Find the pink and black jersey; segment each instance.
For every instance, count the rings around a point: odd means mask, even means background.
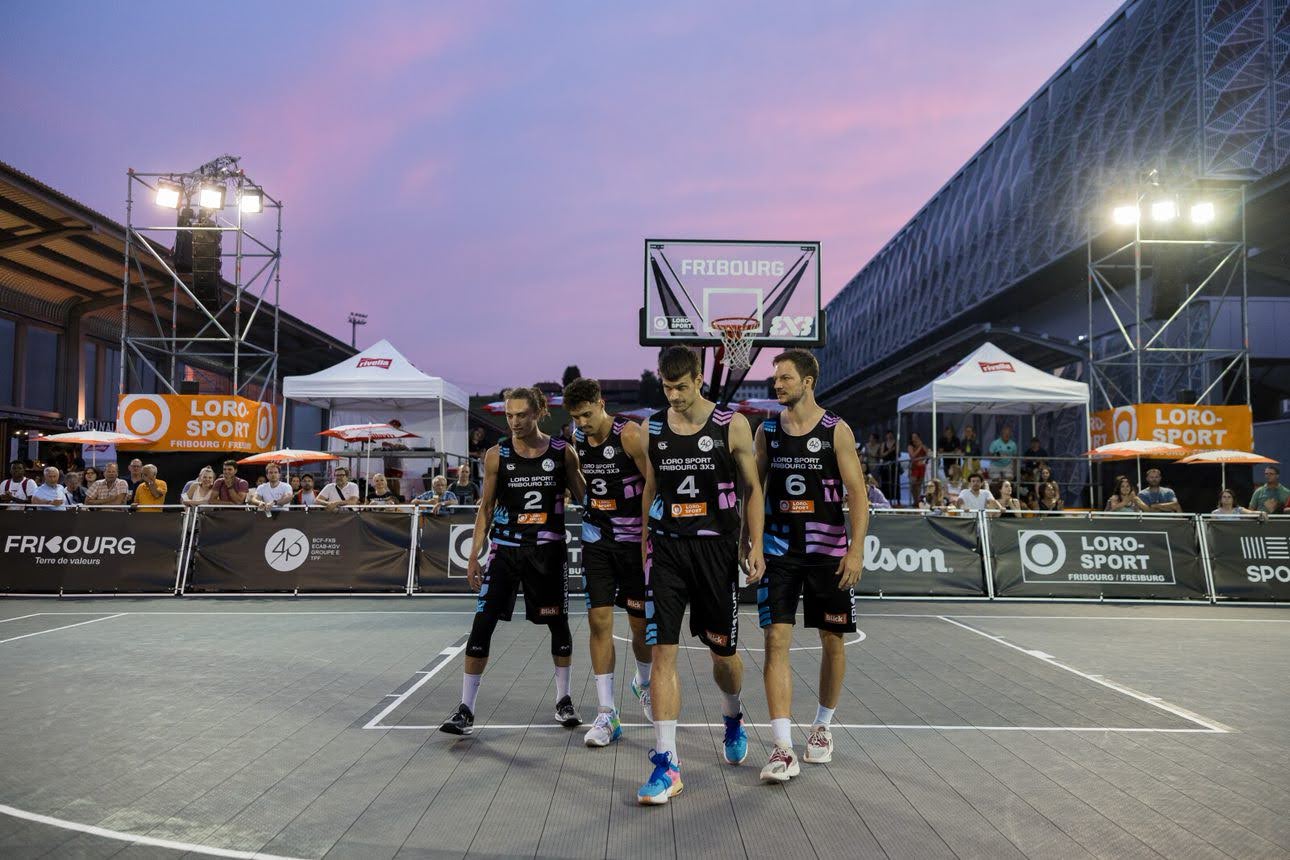
[[[670,537],[714,537],[738,539],[741,521],[737,505],[736,481],[737,466],[730,449],[729,427],[735,413],[731,410],[715,408],[699,432],[688,435],[677,434],[668,427],[666,409],[655,413],[649,420],[648,455],[654,472],[656,491],[650,513],[650,533]]]
[[[564,498],[567,482],[566,461],[567,443],[562,439],[552,436],[547,450],[541,456],[530,458],[521,456],[514,450],[510,437],[505,437],[498,442],[499,457],[495,508],[490,536],[494,543],[504,546],[532,546],[565,541]]]
[[[778,417],[769,418],[762,425],[769,463],[766,491],[766,522],[763,545],[764,553],[770,556],[804,559],[823,556],[840,557],[846,554],[848,543],[843,505],[844,495],[834,438],[839,416],[827,410],[820,421],[808,432],[800,436],[789,435],[783,430]]]
[[[592,445],[583,430],[575,430],[574,443],[586,484],[581,540],[586,544],[605,542],[639,543],[641,539],[641,500],[645,481],[631,456],[624,449],[621,434],[629,422],[623,418],[615,418],[610,433],[600,445]]]

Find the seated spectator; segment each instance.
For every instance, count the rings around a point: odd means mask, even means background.
[[[1161,485],[1162,477],[1161,469],[1153,468],[1146,473],[1147,487],[1138,493],[1140,500],[1147,506],[1147,510],[1154,512],[1170,512],[1181,513],[1182,509],[1173,490]]]
[[[1016,440],[1012,438],[1012,426],[1004,423],[1000,431],[1000,435],[993,440],[989,446],[990,460],[986,470],[993,474],[1004,476],[1013,474],[1014,464],[1018,449]]]
[[[444,508],[458,504],[458,499],[454,492],[448,490],[446,479],[442,476],[435,476],[432,480],[431,489],[420,495],[414,500],[414,504],[421,506],[428,506],[430,515],[437,515],[449,513]]]
[[[1013,494],[1013,483],[1007,479],[1000,481],[998,488],[998,495],[988,503],[989,507],[1004,517],[1019,517],[1022,509],[1020,502]]]
[[[957,461],[950,461],[948,467],[948,472],[944,483],[944,487],[946,494],[949,499],[956,499],[959,493],[965,488],[965,484],[962,479],[961,474],[961,468]]]
[[[1228,489],[1223,489],[1220,494],[1218,505],[1212,512],[1212,516],[1219,519],[1237,519],[1244,515],[1256,515],[1261,512],[1236,505],[1233,492]]]
[[[359,504],[359,493],[357,485],[349,480],[348,468],[341,466],[334,471],[335,480],[324,486],[317,496],[316,501],[330,511],[339,510],[342,506]]]
[[[299,491],[301,486],[301,478],[299,474],[291,475],[288,481],[293,498]]]
[[[1036,436],[1031,438],[1029,446],[1025,452],[1026,458],[1022,464],[1022,472],[1033,475],[1046,460],[1049,456],[1049,452],[1044,448],[1039,437]]]
[[[1035,510],[1045,512],[1062,511],[1064,506],[1058,485],[1051,480],[1040,485]]]
[[[300,487],[294,496],[294,504],[306,506],[311,506],[316,504],[317,496],[315,489],[314,476],[308,472],[300,476]]]
[[[257,489],[261,486],[267,482],[267,478],[263,475],[258,475],[255,480],[255,484]]]
[[[66,511],[73,505],[65,489],[59,482],[60,474],[59,468],[52,466],[47,466],[43,472],[44,482],[35,489],[29,499],[30,504],[36,506],[42,506],[50,510]]]
[[[1033,475],[1033,483],[1029,495],[1032,509],[1036,508],[1040,500],[1042,486],[1046,483],[1052,483],[1056,484],[1050,467],[1044,463],[1038,466]]]
[[[1290,489],[1279,483],[1279,467],[1269,464],[1264,469],[1265,484],[1255,489],[1251,497],[1249,507],[1258,511],[1275,514],[1283,513],[1287,504],[1290,500]],[[1269,509],[1269,500],[1275,509]],[[0,502],[4,497],[0,495]]]
[[[143,481],[143,464],[140,458],[133,458],[128,465],[128,472],[124,479],[128,485],[129,493],[129,501],[133,501],[136,488]]]
[[[222,476],[215,482],[216,496],[215,504],[228,505],[242,505],[246,503],[250,488],[247,481],[237,476],[237,463],[233,460],[226,460],[222,465]]]
[[[450,493],[457,498],[455,504],[465,506],[474,506],[479,503],[480,493],[479,489],[471,480],[471,470],[467,464],[461,464],[457,470],[457,480],[450,488]]]
[[[871,509],[892,509],[891,503],[883,494],[879,486],[879,482],[875,474],[866,474],[867,495]]]
[[[218,503],[218,496],[215,484],[216,480],[213,468],[205,465],[199,472],[198,478],[188,484],[181,495],[181,502],[187,506],[209,505]]]
[[[403,498],[391,490],[386,475],[382,473],[375,473],[371,478],[373,490],[367,501],[368,506],[391,506],[403,504]],[[435,481],[444,481],[443,477],[437,477]]]
[[[134,489],[134,502],[140,512],[158,512],[162,510],[168,488],[166,482],[157,477],[157,467],[151,463],[143,466],[140,472],[140,481]]]
[[[101,476],[95,466],[88,466],[83,470],[82,477],[82,485],[88,493],[88,488],[94,484]]]
[[[71,504],[78,505],[84,504],[86,494],[86,490],[82,483],[82,473],[73,471],[68,473],[65,477],[65,488]]]
[[[1125,475],[1118,475],[1115,480],[1116,491],[1108,498],[1106,508],[1107,512],[1132,511],[1145,511],[1149,510],[1145,503],[1140,499],[1130,479]]]
[[[12,502],[8,509],[15,510],[22,509],[23,504],[27,503],[36,489],[36,482],[26,475],[26,467],[23,461],[15,460],[10,464],[10,477],[0,483],[0,502]]]
[[[1274,497],[1268,496],[1263,500],[1262,513],[1265,515],[1276,515],[1286,512],[1286,507],[1279,504]]]
[[[958,508],[968,511],[978,511],[985,510],[994,497],[990,490],[984,484],[984,478],[978,471],[969,475],[968,488],[961,491],[955,502]]]
[[[289,484],[281,481],[280,468],[277,463],[271,463],[266,466],[266,481],[256,487],[255,502],[258,508],[267,511],[284,508],[292,502],[292,492]]]
[[[85,505],[90,506],[117,506],[126,504],[130,494],[129,486],[125,480],[120,478],[117,464],[109,461],[104,468],[103,477],[90,486],[87,492]]]
[[[944,513],[947,505],[942,485],[939,480],[933,479],[923,484],[923,493],[917,504],[918,509],[934,513]]]

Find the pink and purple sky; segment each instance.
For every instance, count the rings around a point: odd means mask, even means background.
[[[241,155],[247,172],[285,203],[283,308],[347,341],[350,310],[369,314],[359,347],[386,336],[420,367],[478,393],[558,377],[570,362],[598,377],[634,377],[653,363],[654,352],[636,344],[645,236],[821,240],[826,302],[1120,5],[1119,0],[1003,0],[976,2],[900,2],[595,4],[590,2],[461,4],[311,2],[184,4],[167,2],[22,4],[6,10],[6,57],[0,75],[5,134],[0,158],[122,222],[127,169],[186,171],[224,152]]]

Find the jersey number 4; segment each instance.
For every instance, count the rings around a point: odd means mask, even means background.
[[[698,497],[702,492],[697,488],[695,475],[688,475],[677,488],[677,493],[687,495],[691,497]]]

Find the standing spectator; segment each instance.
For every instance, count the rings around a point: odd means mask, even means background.
[[[261,509],[266,511],[283,508],[291,503],[292,497],[290,485],[280,480],[280,466],[275,463],[271,463],[266,466],[266,482],[257,486],[255,497],[255,503]]]
[[[82,483],[82,473],[73,471],[68,473],[65,477],[65,486],[68,497],[73,505],[80,505],[84,504],[86,496],[86,490]]]
[[[59,484],[60,472],[58,468],[53,466],[48,466],[43,471],[44,482],[36,488],[30,497],[29,504],[37,506],[44,506],[51,510],[63,511],[68,510],[72,503],[68,497],[65,488]]]
[[[314,476],[310,473],[306,473],[300,477],[300,487],[294,496],[294,504],[306,506],[311,506],[316,503],[317,495],[315,488]]]
[[[1013,477],[1015,467],[1015,460],[1018,450],[1016,440],[1012,438],[1012,428],[1010,424],[1004,424],[1000,431],[1000,435],[991,442],[989,450],[991,456],[989,471],[996,473],[1001,477]]]
[[[138,458],[133,458],[128,465],[128,472],[125,479],[129,489],[129,500],[133,502],[135,490],[143,480],[143,462]]]
[[[1107,512],[1134,511],[1145,511],[1149,510],[1145,503],[1140,499],[1130,479],[1125,475],[1118,475],[1115,480],[1115,492],[1108,498],[1106,508]],[[1041,496],[1037,495],[1037,510]]]
[[[1045,464],[1041,464],[1037,469],[1033,477],[1034,481],[1032,486],[1031,499],[1032,507],[1037,506],[1040,498],[1043,485],[1047,483],[1057,484],[1053,478],[1051,467]]]
[[[164,504],[168,487],[165,481],[157,478],[157,467],[151,463],[141,467],[140,475],[141,479],[139,483],[134,489],[133,500],[139,511],[154,512],[159,512]]]
[[[488,448],[485,429],[481,426],[476,426],[470,430],[468,453],[472,466],[472,470],[475,480],[481,480],[483,473],[483,458]]]
[[[237,464],[235,460],[225,460],[222,466],[222,474],[215,484],[217,498],[215,504],[228,505],[242,505],[246,503],[250,488],[247,481],[237,476]]]
[[[371,477],[373,491],[366,502],[370,506],[390,506],[404,504],[404,499],[390,488],[386,474],[378,472]],[[434,481],[446,483],[446,479],[439,475]]]
[[[1157,468],[1151,468],[1146,474],[1147,487],[1138,494],[1140,500],[1147,505],[1147,510],[1154,512],[1170,512],[1181,513],[1182,509],[1173,490],[1167,487],[1161,486],[1162,476],[1161,470]]]
[[[218,496],[216,486],[216,480],[213,468],[205,465],[199,472],[198,478],[187,485],[181,495],[181,502],[187,506],[209,505],[218,503]]]
[[[960,509],[968,511],[978,511],[985,510],[994,497],[990,490],[985,487],[983,477],[979,472],[975,472],[970,475],[968,488],[962,491],[959,495],[956,504]]]
[[[453,504],[465,506],[474,506],[478,504],[480,495],[479,489],[470,479],[470,470],[468,465],[464,464],[457,469],[457,480],[450,488],[450,492],[457,499]]]
[[[432,480],[431,489],[420,495],[414,500],[414,505],[430,507],[428,513],[432,515],[439,515],[449,513],[445,508],[458,504],[459,500],[453,491],[449,491],[446,479],[442,476],[435,476]]]
[[[891,503],[884,495],[880,489],[878,479],[874,474],[870,473],[866,477],[867,495],[871,509],[891,509]],[[877,434],[872,434],[875,438]]]
[[[1258,511],[1242,507],[1236,505],[1233,492],[1229,489],[1223,489],[1220,494],[1218,505],[1212,512],[1213,517],[1220,519],[1236,519],[1244,515],[1258,514]]]
[[[337,468],[334,473],[335,480],[323,487],[316,497],[316,501],[330,511],[338,510],[342,505],[354,505],[359,503],[359,493],[357,485],[349,480],[348,468],[342,466]]]
[[[128,483],[119,477],[118,465],[114,462],[109,462],[105,466],[102,478],[91,485],[87,492],[85,505],[90,506],[101,506],[106,505],[117,506],[126,504],[130,494]]]
[[[899,499],[899,478],[897,441],[893,431],[888,430],[885,434],[882,444],[879,450],[879,461],[883,478],[883,490],[889,499]]]
[[[1040,438],[1036,436],[1031,438],[1029,446],[1025,452],[1026,458],[1022,464],[1023,477],[1033,477],[1035,473],[1045,462],[1050,454],[1043,446]]]
[[[879,472],[881,457],[882,442],[877,432],[871,432],[862,452],[863,466],[867,475],[876,476]]]
[[[10,477],[0,483],[0,502],[14,502],[8,508],[12,510],[18,510],[22,508],[23,504],[27,503],[36,489],[36,482],[30,478],[26,476],[26,467],[22,460],[14,460],[10,466]]]
[[[952,464],[958,464],[959,460],[957,455],[961,454],[960,441],[952,425],[947,422],[943,429],[937,445],[938,454],[941,459],[938,469],[940,474],[948,476],[949,470]]]
[[[910,482],[912,487],[922,487],[928,471],[927,467],[929,457],[929,453],[920,436],[917,432],[911,432],[910,441],[907,447],[910,461]]]
[[[1290,498],[1290,489],[1279,483],[1279,467],[1268,464],[1264,470],[1265,484],[1255,489],[1252,495],[1249,507],[1257,511],[1276,514],[1283,513]],[[1269,509],[1269,502],[1273,505],[1275,509]],[[0,501],[4,497],[0,495]]]
[[[899,494],[899,504],[903,507],[915,507],[918,500],[918,487],[911,484],[909,470],[910,457],[907,451],[899,451],[895,465],[896,475],[896,483]]]
[[[961,431],[960,450],[962,455],[961,466],[961,474],[970,475],[980,469],[980,445],[976,438],[974,427],[969,424],[965,424]]]

